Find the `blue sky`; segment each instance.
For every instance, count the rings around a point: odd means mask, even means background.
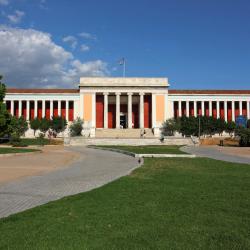
[[[43,85],[45,87],[72,87],[80,76],[97,75],[122,76],[122,67],[117,63],[120,58],[125,57],[127,62],[127,76],[156,77],[168,77],[172,88],[198,89],[250,89],[250,2],[241,0],[200,1],[168,0],[136,0],[132,1],[108,0],[104,1],[90,0],[0,0],[0,22],[2,26],[0,32],[0,55],[5,54],[0,63],[0,71],[9,85],[22,87],[26,86],[35,87]],[[14,58],[14,52],[22,58]]]

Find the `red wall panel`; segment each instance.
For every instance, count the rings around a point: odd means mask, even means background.
[[[55,101],[53,103],[53,116],[56,117],[58,116],[58,103],[59,102]]]
[[[247,104],[244,100],[244,102],[242,102],[242,115],[246,117],[247,117]]]
[[[109,104],[108,107],[108,128],[115,128],[116,126],[116,105],[114,104]]]
[[[74,119],[74,103],[75,102],[71,101],[69,103],[69,121],[73,121]]]
[[[96,127],[99,128],[103,128],[104,126],[104,96],[102,95],[97,95],[96,98]]]
[[[217,113],[216,102],[212,102],[212,116],[215,118],[217,118]]]
[[[224,105],[224,102],[219,102],[219,107],[220,117],[221,119],[225,119]]]
[[[144,98],[144,127],[146,128],[150,128],[152,127],[151,123],[152,125],[151,113],[152,115],[152,104],[151,95],[145,95]]]
[[[38,101],[38,118],[41,119],[42,117],[42,101]]]
[[[133,104],[132,107],[132,118],[133,128],[139,128],[139,109],[137,104]]]
[[[46,101],[45,104],[45,115],[46,119],[50,119],[50,101]]]
[[[227,113],[228,121],[232,121],[232,103],[231,102],[227,102]]]
[[[65,101],[61,101],[61,117],[66,118],[66,102]]]
[[[194,102],[189,102],[189,114],[190,116],[194,116]]]
[[[30,120],[34,119],[34,101],[30,101]]]
[[[27,112],[26,101],[22,101],[22,110],[21,114],[26,120],[27,118]]]

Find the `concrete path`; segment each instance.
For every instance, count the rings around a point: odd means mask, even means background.
[[[69,166],[69,167],[51,172],[45,175],[27,177],[23,179],[11,182],[0,186],[0,218],[46,203],[50,201],[56,200],[66,196],[72,195],[90,190],[103,185],[120,177],[128,174],[138,166],[138,160],[129,156],[114,152],[100,150],[83,147],[68,147],[67,149],[81,154],[80,158]]]
[[[234,155],[225,153],[217,147],[215,146],[202,146],[198,147],[192,146],[185,146],[181,148],[181,150],[187,153],[194,154],[197,156],[204,157],[212,158],[213,159],[231,162],[238,163],[250,164],[250,158],[248,157],[240,156],[236,154]]]

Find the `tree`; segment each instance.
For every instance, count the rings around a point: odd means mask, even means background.
[[[25,118],[22,116],[18,118],[14,116],[11,119],[11,124],[10,122],[11,129],[11,133],[14,134],[16,135],[14,136],[18,136],[20,137],[24,135],[24,134],[28,129],[28,124]]]
[[[180,120],[180,131],[183,135],[187,136],[196,135],[198,134],[198,119],[194,117],[189,117],[183,116]]]
[[[51,129],[57,134],[64,131],[66,129],[67,123],[66,119],[60,116],[56,117],[52,117],[51,124]]]
[[[40,131],[44,133],[45,135],[46,133],[49,129],[51,124],[50,120],[46,119],[47,118],[42,118],[40,121],[39,127]]]
[[[219,118],[218,118],[215,123],[216,127],[215,125],[216,131],[220,136],[222,134],[223,132],[223,130],[224,132],[226,127],[226,123],[223,119]]]
[[[11,125],[10,127],[11,122],[11,118],[12,118],[11,114],[7,111],[6,106],[3,102],[5,97],[6,92],[6,88],[5,84],[1,82],[2,78],[1,74],[0,76],[0,137],[3,137],[7,135],[9,136],[10,135],[12,131],[11,130]]]
[[[231,136],[233,132],[235,132],[236,127],[236,123],[232,121],[230,121],[226,123],[226,126],[225,131]]]
[[[171,118],[171,119],[166,120],[163,124],[163,134],[171,136],[173,136],[175,132],[179,132],[181,127],[180,119]]]
[[[31,120],[30,123],[30,128],[33,129],[34,133],[34,137],[35,135],[37,130],[39,129],[40,125],[40,120],[37,118],[35,118]]]
[[[81,133],[83,129],[83,120],[82,120],[79,118],[77,118],[77,119],[73,121],[73,122],[70,126],[70,135],[73,136],[81,136]]]
[[[247,128],[250,128],[250,119],[248,119],[247,122]]]

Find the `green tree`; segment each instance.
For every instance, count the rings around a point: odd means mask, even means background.
[[[34,137],[35,135],[37,130],[39,129],[40,125],[40,119],[39,118],[35,118],[31,120],[30,123],[30,128],[33,129],[34,133]]]
[[[51,121],[45,118],[42,118],[40,121],[39,127],[40,131],[44,133],[45,135],[46,133],[49,129],[51,125]]]
[[[226,123],[226,126],[225,131],[231,136],[234,131],[235,133],[236,127],[236,123],[232,121],[230,121]]]
[[[18,118],[14,116],[11,119],[11,124],[10,122],[11,129],[11,133],[14,134],[16,135],[14,136],[18,136],[20,137],[24,135],[24,134],[28,129],[28,124],[25,118],[22,116]]]
[[[67,123],[66,119],[60,116],[56,117],[52,117],[51,124],[51,129],[57,134],[64,131],[66,129]]]
[[[180,120],[180,132],[183,133],[181,134],[186,136],[197,135],[198,133],[198,119],[195,117],[189,117],[183,116]]]
[[[70,135],[73,136],[81,136],[81,133],[83,129],[83,120],[82,120],[79,118],[77,118],[77,119],[73,121],[73,122],[70,126]]]
[[[179,118],[175,119],[176,118],[172,118],[167,120],[163,123],[163,133],[164,135],[173,136],[175,132],[180,132],[181,124],[180,120]]]
[[[2,77],[0,74],[0,137],[7,136],[5,135],[10,135],[12,131],[11,126],[10,127],[12,117],[11,114],[7,111],[6,106],[3,102],[5,97],[6,91],[6,87],[4,83],[2,83]]]
[[[225,131],[226,127],[226,123],[223,119],[219,118],[218,118],[215,123],[216,132],[220,135],[224,132],[222,131]]]

